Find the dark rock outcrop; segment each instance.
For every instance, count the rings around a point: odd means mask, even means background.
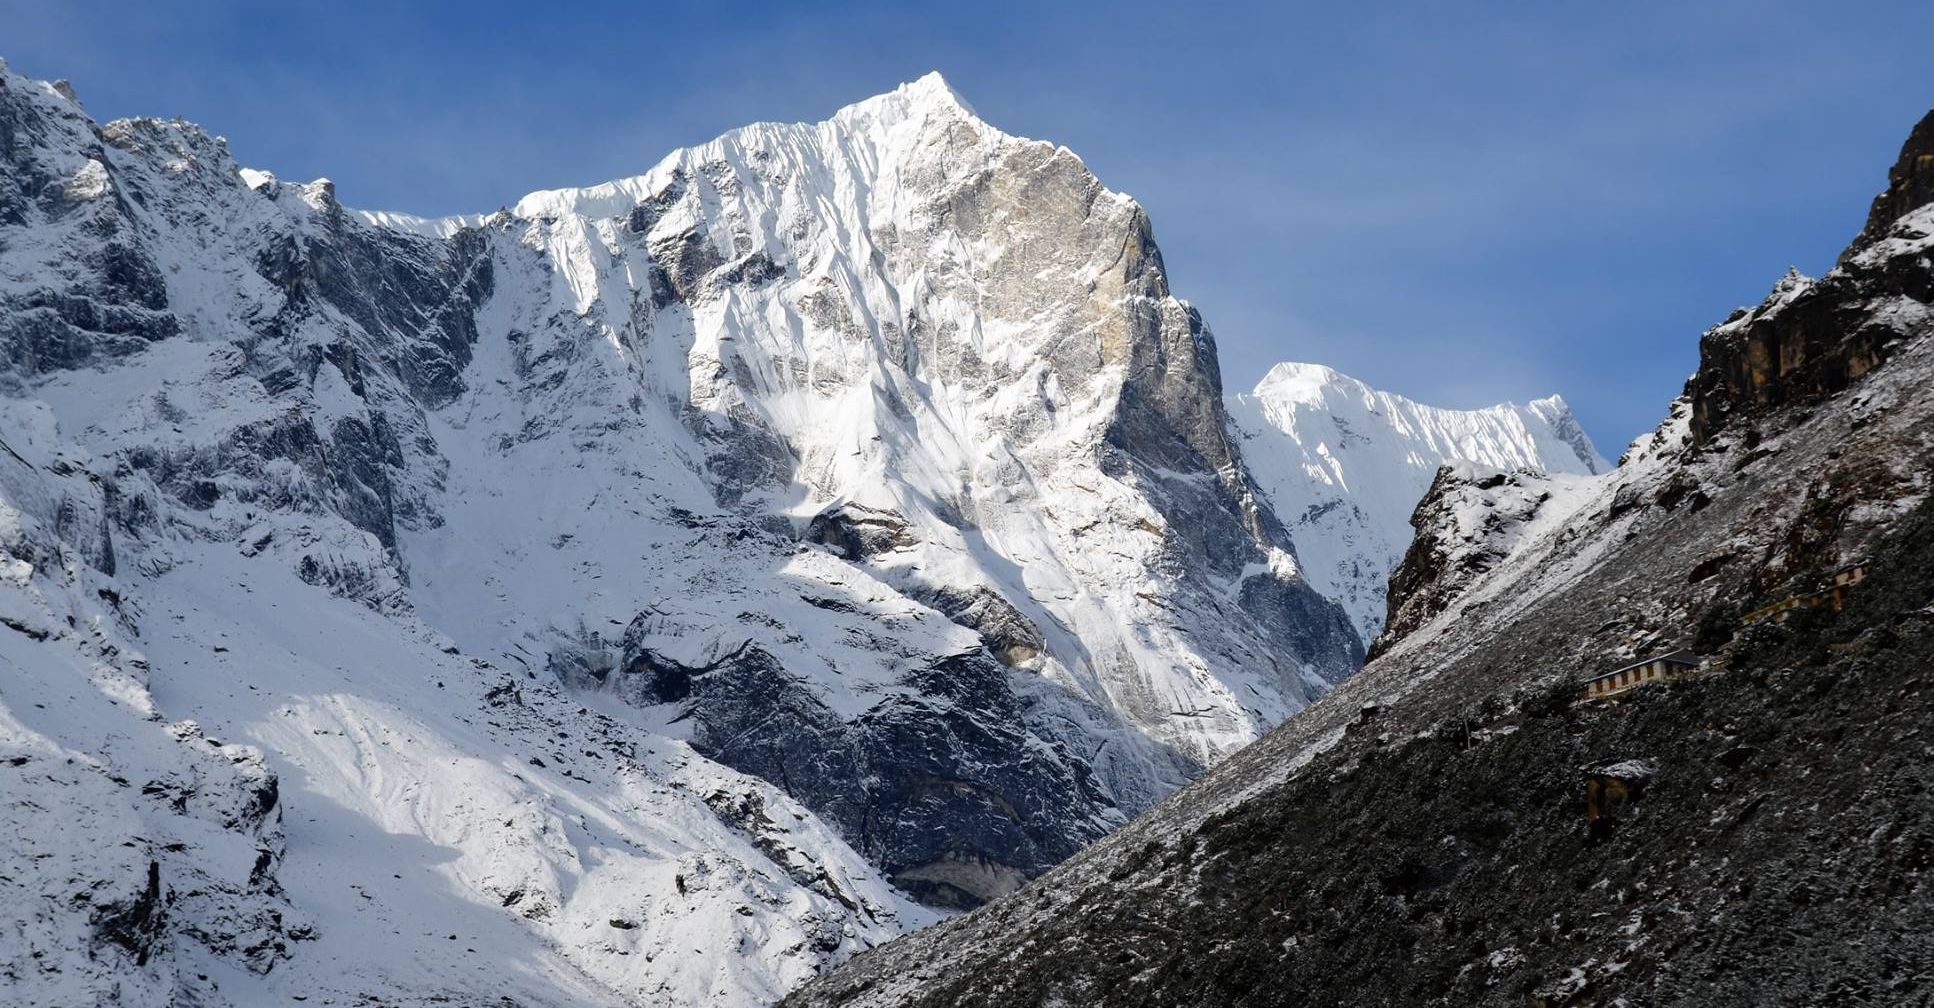
[[[1915,315],[1902,307],[1934,303],[1934,278],[1923,239],[1934,221],[1915,214],[1934,201],[1934,112],[1916,125],[1889,174],[1889,188],[1876,198],[1866,225],[1829,275],[1813,282],[1793,272],[1779,282],[1765,305],[1737,314],[1701,340],[1701,367],[1685,389],[1692,402],[1691,429],[1695,445],[1703,445],[1729,429],[1750,440],[1765,436],[1755,423],[1772,409],[1810,404],[1845,389],[1886,360],[1913,328]],[[1909,239],[1896,248],[1887,241],[1891,236]]]
[[[823,817],[902,888],[935,906],[967,907],[1004,894],[1065,858],[1106,830],[1106,802],[1087,767],[1065,754],[1028,744],[1021,702],[1007,683],[1005,668],[976,651],[907,673],[904,694],[848,721],[826,708],[811,687],[758,647],[748,645],[695,668],[642,648],[630,648],[604,687],[642,704],[678,703],[680,720],[693,724],[693,748],[718,762],[771,781]]]
[[[150,860],[147,867],[146,884],[133,898],[123,903],[96,907],[93,925],[97,942],[116,944],[133,957],[137,967],[146,966],[159,943],[166,939],[166,906],[159,862]]]
[[[1371,646],[1372,659],[1446,609],[1465,589],[1504,560],[1516,543],[1518,531],[1536,516],[1552,495],[1548,478],[1534,471],[1507,472],[1468,465],[1442,466],[1410,519],[1416,535],[1388,584],[1385,630]]]
[[[1866,225],[1840,259],[1843,263],[1861,249],[1884,237],[1896,222],[1913,211],[1934,202],[1934,111],[1930,111],[1912,130],[1888,176],[1888,188],[1874,198]]]
[[[1813,403],[1842,391],[1881,364],[1906,336],[1897,317],[1873,314],[1871,306],[1896,296],[1921,305],[1934,301],[1934,277],[1925,269],[1925,254],[1911,252],[1900,261],[1860,262],[1844,265],[1816,283],[1791,274],[1776,287],[1768,303],[1708,332],[1701,341],[1701,368],[1686,386],[1692,409],[1690,428],[1695,445],[1703,446],[1729,430],[1750,441],[1766,436],[1756,423],[1777,409]]]
[[[907,520],[890,511],[845,502],[813,516],[806,528],[807,541],[827,546],[844,559],[858,561],[914,546],[919,540]]]
[[[911,587],[908,594],[933,606],[956,623],[975,631],[990,654],[1006,666],[1022,666],[1039,655],[1046,644],[1040,629],[1000,593],[984,585],[964,586],[922,586]]]

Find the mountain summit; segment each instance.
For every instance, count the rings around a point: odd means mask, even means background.
[[[4,976],[39,1001],[240,1004],[289,1001],[759,1004],[854,951],[1016,888],[1239,749],[1355,671],[1363,649],[1343,609],[1311,588],[1230,435],[1210,329],[1171,290],[1145,214],[1063,149],[988,127],[934,75],[811,124],[751,125],[607,185],[535,193],[499,214],[438,220],[344,208],[326,179],[299,185],[239,167],[223,142],[179,120],[90,121],[67,89],[0,71],[0,693],[10,767],[0,888],[31,916],[0,939]]]
[[[1505,470],[1526,469],[1560,477],[1588,477],[1611,471],[1560,396],[1534,400],[1525,406],[1508,403],[1477,410],[1451,410],[1423,405],[1365,384],[1323,365],[1281,362],[1249,392],[1230,396],[1227,405],[1248,465],[1295,541],[1304,574],[1319,592],[1342,603],[1366,643],[1378,637],[1385,620],[1385,586],[1412,539],[1411,514],[1443,464],[1462,461]],[[1581,480],[1561,480],[1561,485],[1583,485]]]

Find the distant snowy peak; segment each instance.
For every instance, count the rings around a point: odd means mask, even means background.
[[[1460,460],[1504,470],[1531,469],[1554,474],[1597,475],[1611,470],[1560,396],[1470,410],[1436,408],[1375,388],[1323,365],[1288,362],[1275,365],[1250,393],[1228,397],[1229,414],[1243,444],[1245,460],[1294,540],[1306,576],[1314,587],[1343,604],[1366,641],[1375,637],[1385,620],[1384,590],[1387,579],[1411,541],[1410,516],[1443,462]]]
[[[1561,395],[1555,395],[1530,401],[1524,409],[1544,423],[1551,434],[1569,447],[1588,475],[1599,475],[1609,471],[1614,466],[1600,454]],[[1504,404],[1496,409],[1508,408],[1510,404]]]
[[[1325,365],[1284,361],[1274,366],[1250,393],[1235,395],[1234,402],[1255,404],[1277,429],[1304,443],[1303,431],[1321,442],[1328,434],[1320,425],[1363,420],[1403,440],[1406,446],[1438,456],[1428,467],[1432,472],[1442,460],[1459,459],[1500,467],[1538,465],[1550,471],[1596,474],[1610,470],[1611,464],[1600,455],[1560,395],[1537,399],[1522,407],[1512,402],[1468,411],[1424,405],[1394,393],[1379,390]],[[1331,449],[1347,448],[1352,439],[1341,436]]]

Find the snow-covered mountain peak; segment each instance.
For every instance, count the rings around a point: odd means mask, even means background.
[[[1561,395],[1554,395],[1532,400],[1526,406],[1528,411],[1546,424],[1552,434],[1568,446],[1585,473],[1593,475],[1603,474],[1613,468],[1612,463],[1601,455]]]
[[[892,166],[904,160],[918,148],[934,146],[936,132],[959,128],[988,146],[1015,139],[987,124],[936,70],[894,89],[847,105],[820,122],[758,122],[733,129],[704,144],[675,150],[643,173],[587,186],[540,190],[525,195],[508,209],[517,218],[547,220],[574,217],[596,220],[617,217],[666,191],[681,170],[697,164],[717,164],[758,171],[770,176],[797,168],[801,154],[841,154],[868,168],[867,174],[890,178]],[[488,215],[477,213],[429,219],[397,211],[358,211],[367,223],[439,237],[486,223]],[[797,179],[802,187],[812,186],[814,197],[837,201],[865,195],[865,188],[842,192],[835,178]]]
[[[1230,436],[1208,326],[1171,291],[1145,215],[1064,149],[992,130],[932,76],[810,124],[755,124],[674,154],[640,177],[530,195],[511,212],[439,220],[346,210],[325,180],[293,184],[239,166],[221,142],[189,124],[146,119],[96,125],[48,88],[9,76],[0,86],[0,555],[0,658],[40,670],[32,681],[0,674],[0,712],[79,757],[104,752],[75,696],[125,697],[258,755],[262,772],[225,776],[221,796],[277,795],[276,816],[204,825],[138,787],[151,773],[203,774],[206,751],[123,715],[113,728],[156,749],[84,785],[36,774],[10,809],[93,803],[121,816],[126,856],[79,855],[27,880],[13,901],[51,906],[102,880],[138,930],[117,938],[63,909],[53,924],[75,929],[43,971],[62,984],[135,984],[154,997],[222,1003],[197,981],[265,920],[239,976],[220,973],[229,1003],[281,1002],[287,989],[380,1001],[501,991],[524,1003],[764,1004],[817,968],[932,916],[931,905],[964,905],[1012,890],[1287,716],[1355,669],[1363,651],[1343,612],[1302,579]],[[461,960],[435,954],[453,931],[478,937]],[[170,905],[167,893],[216,893],[229,903]],[[403,936],[365,951],[363,934]]]
[[[1466,411],[1423,405],[1318,364],[1287,362],[1274,366],[1250,393],[1229,396],[1229,416],[1244,440],[1244,458],[1287,525],[1306,574],[1318,590],[1344,603],[1363,638],[1374,639],[1384,620],[1384,584],[1411,541],[1410,515],[1444,461],[1462,460],[1500,469],[1533,469],[1562,474],[1595,475],[1610,469],[1559,395]]]
[[[912,81],[900,84],[893,90],[858,101],[839,110],[831,118],[835,121],[887,125],[939,115],[971,121],[978,126],[987,126],[970,104],[945,79],[939,70],[933,70]]]
[[[1562,395],[1555,393],[1549,396],[1530,400],[1526,407],[1547,420],[1572,416],[1571,408]]]
[[[1266,415],[1273,424],[1294,426],[1311,420],[1337,427],[1338,444],[1345,446],[1352,440],[1343,431],[1353,418],[1376,419],[1417,438],[1445,460],[1460,459],[1507,466],[1512,462],[1491,460],[1521,457],[1527,446],[1553,436],[1565,444],[1580,471],[1591,475],[1607,471],[1611,466],[1588,440],[1563,397],[1555,394],[1520,405],[1511,401],[1469,411],[1424,405],[1397,394],[1383,391],[1324,364],[1284,362],[1274,365],[1250,392],[1233,398]],[[1555,467],[1555,471],[1572,471],[1570,463]]]
[[[1333,389],[1341,388],[1366,396],[1375,394],[1369,386],[1326,365],[1302,362],[1281,362],[1274,365],[1256,385],[1249,395],[1275,402],[1316,402]]]

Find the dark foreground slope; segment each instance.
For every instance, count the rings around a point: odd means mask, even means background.
[[[1621,995],[1647,1004],[1918,1003],[1934,996],[1934,911],[1926,874],[1934,859],[1928,705],[1934,698],[1934,618],[1900,614],[1934,592],[1934,520],[1923,510],[1896,561],[1839,621],[1754,634],[1725,675],[1643,692],[1617,707],[1571,707],[1565,688],[1535,695],[1503,723],[1342,745],[1288,783],[1261,792],[1173,838],[1111,853],[1102,879],[1028,908],[1025,897],[1005,906],[1024,927],[880,1002],[868,996],[874,976],[837,974],[800,1003],[1211,1005],[1336,1004],[1604,1004]],[[1588,766],[1641,759],[1655,769],[1642,794],[1592,827],[1586,806]],[[988,941],[984,921],[964,921],[954,941]]]
[[[1511,514],[1512,536],[1486,574],[1450,589],[1413,570],[1412,591],[1436,591],[1429,614],[1342,688],[1172,799],[1014,896],[862,956],[793,996],[792,1005],[1183,1005],[1374,1004],[1713,1005],[1934,1003],[1934,554],[1934,511],[1927,494],[1934,453],[1932,209],[1911,170],[1897,169],[1865,230],[1828,277],[1785,279],[1766,302],[1705,334],[1701,366],[1668,420],[1607,479],[1573,492],[1554,486],[1533,514]],[[1704,675],[1592,706],[1573,703],[1580,679],[1682,645],[1713,660]],[[1784,625],[1741,619],[1862,559],[1872,573],[1841,610],[1805,610]],[[1934,161],[1934,131],[1916,130],[1901,165]],[[1461,528],[1495,527],[1463,514]]]

